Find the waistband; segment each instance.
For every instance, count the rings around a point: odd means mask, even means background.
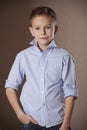
[[[41,128],[43,130],[48,130],[50,128],[51,129],[52,128],[59,129],[60,128],[62,123],[57,125],[46,128],[46,126],[41,126],[37,124],[34,124],[30,122],[29,124],[22,124],[21,122],[20,127],[21,128],[27,128],[36,127],[37,129]]]

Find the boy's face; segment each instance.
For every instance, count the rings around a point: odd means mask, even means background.
[[[45,15],[40,15],[35,17],[34,17],[31,22],[32,26],[29,28],[32,35],[36,40],[38,44],[39,48],[43,50],[43,49],[47,48],[47,47],[52,39],[54,39],[54,36],[57,31],[57,27],[58,28],[56,24],[55,26],[55,24],[50,17],[49,17]]]

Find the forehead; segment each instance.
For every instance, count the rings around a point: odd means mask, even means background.
[[[41,25],[52,24],[53,23],[52,18],[46,15],[39,15],[35,16],[33,19],[32,17],[31,24],[34,25]]]

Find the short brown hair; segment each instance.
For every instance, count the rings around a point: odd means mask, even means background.
[[[53,22],[56,22],[56,18],[57,20],[56,15],[54,11],[54,10],[49,7],[43,6],[38,6],[40,7],[36,7],[36,8],[32,10],[30,17],[30,21],[35,17],[39,15],[45,15],[52,18]]]

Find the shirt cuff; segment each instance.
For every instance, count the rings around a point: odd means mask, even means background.
[[[64,89],[64,98],[68,97],[69,96],[73,96],[77,98],[78,98],[78,90],[75,88],[68,88],[70,89],[66,88],[68,89]]]
[[[15,84],[11,83],[8,79],[7,81],[6,79],[5,88],[12,88],[16,90],[17,92],[18,90],[18,88],[19,84]]]

